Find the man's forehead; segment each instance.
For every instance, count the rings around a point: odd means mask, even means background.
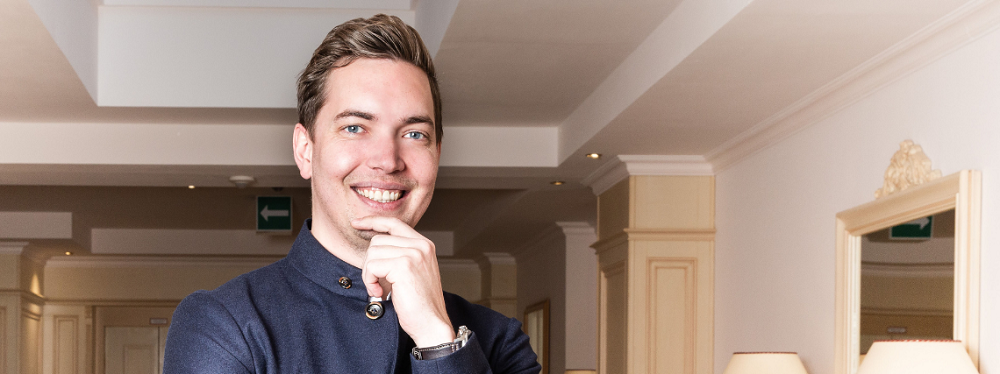
[[[429,81],[424,72],[411,63],[388,59],[376,59],[360,58],[347,65],[331,70],[327,76],[324,91],[323,110],[333,110],[337,119],[351,116],[372,120],[380,117],[379,109],[398,109],[410,111],[395,119],[411,123],[427,122],[433,125],[434,105]],[[387,101],[392,101],[392,106],[381,106]]]

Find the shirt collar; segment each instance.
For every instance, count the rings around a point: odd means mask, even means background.
[[[287,257],[292,266],[313,282],[334,293],[345,296],[367,300],[368,294],[363,282],[361,269],[347,263],[334,255],[315,239],[311,232],[311,220],[307,218]],[[349,288],[342,287],[340,280],[343,276],[351,283]]]

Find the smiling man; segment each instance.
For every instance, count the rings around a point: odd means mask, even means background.
[[[285,260],[236,278],[215,290],[195,292],[179,305],[168,334],[164,373],[539,373],[540,367],[517,321],[442,291],[434,244],[413,229],[432,199],[442,139],[440,96],[431,59],[416,31],[395,17],[379,15],[372,18],[352,20],[333,29],[317,49],[298,82],[299,120],[293,135],[293,151],[301,176],[312,181],[312,219],[307,221]]]

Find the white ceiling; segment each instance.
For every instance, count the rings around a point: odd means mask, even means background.
[[[593,221],[593,195],[580,182],[613,157],[595,161],[581,157],[590,152],[614,155],[686,155],[712,169],[742,140],[783,118],[847,76],[952,13],[969,7],[966,0],[752,0],[506,0],[197,0],[0,0],[0,131],[0,185],[65,186],[67,196],[77,196],[77,189],[144,188],[150,199],[180,199],[175,195],[158,196],[154,187],[213,186],[226,189],[230,174],[252,174],[260,187],[304,188],[290,156],[288,133],[296,120],[294,82],[316,44],[335,23],[384,11],[399,16],[419,29],[434,54],[444,101],[445,136],[439,186],[454,192],[439,194],[423,226],[455,231],[457,255],[470,257],[484,250],[508,250],[560,221]],[[475,227],[445,217],[471,214],[452,200],[466,191],[483,200],[476,214],[488,223]],[[34,209],[0,200],[0,212]],[[45,206],[86,215],[87,206]],[[570,183],[558,187],[547,184],[556,178]],[[505,190],[508,194],[474,192]]]

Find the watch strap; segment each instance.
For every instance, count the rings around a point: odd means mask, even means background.
[[[418,360],[430,360],[446,356],[459,350],[465,346],[470,336],[471,332],[465,325],[459,327],[457,337],[453,342],[445,343],[430,347],[424,348],[414,347],[411,352],[414,357]]]

